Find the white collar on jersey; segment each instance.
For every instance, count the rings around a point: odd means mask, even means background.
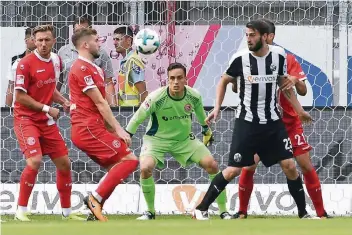
[[[34,53],[37,57],[38,59],[44,62],[50,62],[51,60],[51,56],[47,59],[42,57],[41,55],[40,57],[40,55],[37,50],[37,48],[34,52]]]

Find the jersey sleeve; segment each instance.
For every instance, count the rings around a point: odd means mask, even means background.
[[[127,131],[132,134],[135,134],[140,124],[142,124],[146,118],[148,118],[155,110],[155,105],[153,99],[149,96],[148,96],[130,120],[126,128]]]
[[[130,69],[129,74],[129,81],[134,84],[145,80],[145,70],[143,68],[133,61],[131,61]]]
[[[236,53],[235,55],[233,55],[229,63],[229,65],[225,72],[228,75],[234,78],[240,76],[242,68],[242,60],[240,55],[239,57]]]
[[[111,60],[109,56],[106,51],[102,49],[101,52],[101,59],[102,63],[101,68],[103,70],[105,77],[106,78],[110,78],[114,77],[113,69]]]
[[[95,88],[97,87],[94,82],[91,70],[86,66],[84,65],[76,64],[77,67],[74,68],[74,71],[76,71],[75,76],[75,78],[77,82],[78,87],[83,91],[81,92],[85,92],[90,89]]]
[[[16,69],[15,86],[14,90],[21,90],[27,93],[28,88],[30,83],[31,78],[30,73],[30,68],[29,63],[25,60],[22,59],[18,64]]]
[[[288,55],[287,58],[287,62],[288,74],[297,78],[298,80],[303,81],[307,79],[306,75],[302,69],[301,65],[300,64],[297,60],[293,55]]]
[[[203,98],[199,95],[197,100],[194,105],[194,111],[198,121],[199,122],[201,126],[207,126],[206,121],[205,123],[206,115],[202,99]]]

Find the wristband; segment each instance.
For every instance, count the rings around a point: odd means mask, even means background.
[[[48,113],[50,109],[50,106],[46,105],[44,105],[42,109],[43,112]]]

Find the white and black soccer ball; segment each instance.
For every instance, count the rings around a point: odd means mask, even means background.
[[[134,39],[134,44],[138,52],[139,52],[146,55],[154,54],[152,53],[156,52],[160,45],[160,41],[159,36],[156,31],[146,28],[147,29],[143,29],[138,32]]]

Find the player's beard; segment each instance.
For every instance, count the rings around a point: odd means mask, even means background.
[[[100,57],[100,55],[99,51],[95,51],[97,52],[91,52],[92,55],[94,59],[96,59]]]
[[[250,51],[252,51],[256,52],[260,50],[263,46],[262,40],[260,39],[255,45],[253,48],[249,48]]]

